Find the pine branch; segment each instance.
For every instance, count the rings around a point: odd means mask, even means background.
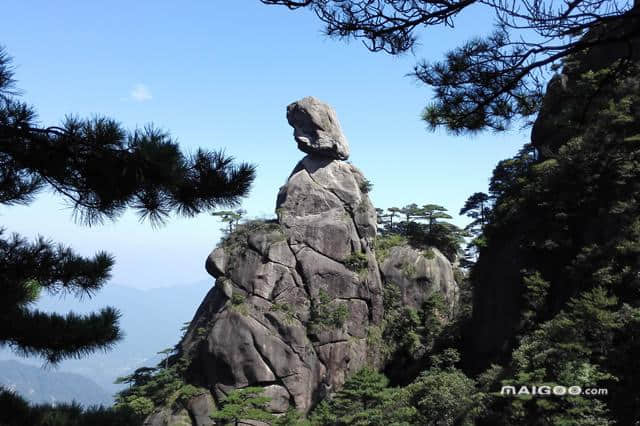
[[[36,114],[33,108],[15,98],[14,82],[10,59],[0,46],[0,204],[25,204],[30,202],[41,188],[49,187],[71,202],[76,219],[88,225],[119,217],[129,206],[136,209],[142,220],[148,219],[155,225],[162,223],[172,211],[188,217],[219,207],[231,207],[237,205],[239,199],[247,194],[255,176],[255,166],[245,163],[235,163],[233,158],[220,151],[199,150],[192,156],[184,155],[169,134],[151,125],[128,132],[115,120],[104,117],[85,119],[69,116],[58,126],[43,128],[36,125]]]
[[[74,358],[80,358],[99,350],[108,350],[123,337],[117,324],[121,314],[115,309],[109,307],[87,315],[79,315],[72,312],[65,315],[20,309],[0,314],[2,321],[0,325],[0,344],[7,344],[15,351],[25,356],[43,356],[50,364],[56,364],[65,359]]]
[[[507,130],[515,119],[528,119],[539,111],[545,84],[553,71],[575,56],[585,54],[596,48],[606,51],[627,50],[628,56],[637,55],[630,46],[640,37],[640,2],[627,0],[576,0],[560,2],[540,0],[438,0],[317,0],[301,1],[279,0],[260,0],[265,4],[286,6],[291,9],[306,8],[312,10],[325,25],[327,34],[345,39],[360,39],[370,51],[383,51],[394,55],[409,51],[416,45],[420,31],[436,26],[454,26],[457,15],[472,7],[483,7],[494,14],[494,34],[472,40],[446,54],[443,61],[418,63],[411,75],[434,90],[434,100],[425,110],[423,117],[432,130],[442,126],[455,134],[474,132],[487,129],[498,131]],[[524,121],[525,126],[531,125],[531,121]]]
[[[3,297],[0,305],[9,310],[13,306],[20,306],[29,301],[28,297],[29,291],[22,290],[27,282],[35,282],[37,286],[53,294],[62,292],[71,293],[78,297],[85,295],[90,296],[102,287],[110,277],[110,272],[114,262],[113,257],[103,252],[99,252],[92,258],[85,258],[77,255],[69,248],[59,245],[55,245],[41,237],[34,243],[30,243],[16,234],[7,239],[1,237],[4,232],[0,228],[0,282],[2,286]]]

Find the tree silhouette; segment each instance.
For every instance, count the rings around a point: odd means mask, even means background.
[[[223,153],[199,150],[192,156],[186,157],[167,133],[151,126],[141,130],[127,131],[113,119],[98,117],[86,119],[68,116],[60,126],[43,127],[37,126],[35,109],[18,99],[11,62],[4,48],[0,48],[0,203],[4,205],[29,204],[40,190],[49,188],[71,203],[76,220],[89,225],[99,223],[106,219],[115,219],[129,207],[136,209],[142,220],[149,219],[154,226],[163,223],[172,211],[188,217],[217,207],[236,205],[239,198],[247,194],[254,177],[254,166],[244,163],[237,164]],[[52,364],[66,358],[80,357],[96,350],[109,348],[123,336],[118,324],[119,312],[111,306],[85,316],[72,313],[64,315],[43,312],[31,307],[42,291],[57,294],[71,294],[78,297],[91,296],[103,286],[109,278],[114,259],[103,251],[90,258],[78,256],[71,249],[41,238],[31,243],[17,235],[8,236],[0,229],[0,345],[7,345],[20,354],[42,356]]]
[[[480,249],[485,243],[482,233],[489,220],[491,211],[491,204],[493,200],[486,193],[480,192],[476,192],[468,198],[458,214],[465,215],[473,219],[464,229],[474,238],[467,244],[465,251],[465,258],[461,260],[461,264],[466,267],[473,265],[477,259]]]
[[[423,218],[427,220],[428,228],[428,232],[431,233],[438,219],[450,219],[453,217],[446,213],[447,209],[442,206],[434,204],[428,204],[423,206],[419,211],[419,217]]]
[[[490,212],[490,199],[488,195],[482,192],[476,192],[468,198],[459,213],[461,215],[466,215],[474,220],[466,226],[465,229],[475,236],[479,235],[484,227],[487,223]]]
[[[567,58],[585,53],[596,47],[601,47],[622,59],[639,55],[626,43],[640,36],[640,0],[575,0],[559,2],[550,0],[321,0],[260,0],[265,4],[286,6],[291,9],[310,8],[324,24],[328,36],[360,39],[371,51],[384,51],[395,55],[411,50],[416,44],[419,31],[424,28],[438,26],[454,26],[458,15],[470,9],[489,8],[494,14],[494,30],[486,36],[472,39],[446,54],[444,60],[435,62],[422,61],[414,67],[413,76],[434,89],[435,101],[426,107],[423,117],[432,128],[443,126],[454,133],[471,132],[486,129],[505,130],[513,119],[532,116],[539,110],[544,86],[553,71]]]
[[[230,210],[221,211],[210,213],[214,216],[219,216],[221,221],[227,224],[229,230],[223,230],[231,234],[238,225],[243,216],[246,214],[246,210],[242,209],[238,209],[234,211]]]
[[[418,248],[436,247],[448,258],[452,261],[456,260],[460,253],[460,247],[464,238],[467,234],[456,226],[441,219],[451,219],[450,215],[446,213],[447,209],[437,204],[425,204],[420,208],[415,202],[401,208],[395,207],[388,208],[386,213],[378,208],[378,215],[390,220],[383,219],[380,223],[382,225],[381,234],[386,237],[394,234],[406,237],[411,245]],[[392,219],[397,215],[404,215],[404,220],[394,224]]]

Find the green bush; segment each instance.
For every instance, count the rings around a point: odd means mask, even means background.
[[[177,359],[167,369],[161,366],[154,368],[145,367],[137,369],[132,375],[119,378],[115,383],[127,383],[131,386],[117,394],[115,407],[128,409],[140,415],[148,415],[158,406],[182,406],[187,400],[186,396],[195,392],[194,387],[184,382],[184,375],[189,365],[189,360],[184,356]]]
[[[231,304],[235,306],[240,305],[245,302],[245,296],[242,294],[235,292],[237,293],[233,293],[231,299]]]
[[[432,248],[428,248],[424,250],[421,253],[423,257],[430,260],[435,259],[436,256],[435,253]]]
[[[0,389],[0,425],[5,426],[135,426],[142,425],[143,417],[128,407],[93,407],[83,408],[78,403],[52,405],[46,404],[30,405],[21,397],[12,392]]]
[[[362,274],[366,272],[368,267],[368,259],[366,254],[359,251],[355,251],[344,262],[346,267],[351,270],[359,274]]]
[[[349,311],[346,305],[342,303],[338,304],[333,303],[329,295],[324,290],[320,290],[319,294],[317,299],[312,302],[311,312],[310,329],[337,328],[341,328],[349,315]]]
[[[273,234],[276,236],[273,242],[286,240],[286,237],[281,227],[277,221],[273,220],[252,220],[242,224],[238,224],[236,228],[230,233],[224,237],[219,245],[225,249],[225,251],[229,251],[233,252],[247,248],[248,237],[252,234],[259,232]]]
[[[403,236],[398,234],[394,234],[390,233],[385,235],[378,236],[375,241],[375,252],[378,263],[382,263],[388,256],[390,252],[391,248],[408,244],[407,238]]]
[[[360,183],[359,187],[361,192],[365,194],[369,193],[373,187],[373,183],[367,179],[366,178]]]
[[[261,396],[264,391],[262,387],[253,386],[255,387],[248,387],[231,391],[221,402],[220,408],[215,410],[210,413],[210,417],[217,422],[224,424],[237,424],[242,420],[252,420],[271,423],[277,418],[274,415],[266,410],[266,406],[272,398]]]

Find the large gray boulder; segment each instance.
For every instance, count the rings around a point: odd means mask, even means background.
[[[345,160],[349,158],[349,146],[346,138],[343,134],[335,111],[331,106],[313,97],[306,97],[287,106],[287,120],[294,129],[294,137],[300,150],[308,154],[334,159]]]
[[[458,285],[455,280],[452,266],[449,260],[436,248],[432,247],[425,250],[419,250],[406,245],[402,245],[391,248],[389,254],[381,263],[381,270],[385,283],[400,287],[402,302],[407,306],[417,309],[421,308],[422,304],[434,293],[438,293],[442,296],[447,307],[449,316],[453,315],[459,295]]]

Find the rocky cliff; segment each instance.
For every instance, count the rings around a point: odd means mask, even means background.
[[[146,424],[170,424],[182,421],[199,425],[212,424],[207,415],[232,390],[249,386],[263,386],[265,396],[271,398],[268,407],[271,412],[282,413],[293,407],[304,414],[331,392],[340,388],[350,374],[366,366],[381,367],[382,357],[369,337],[372,329],[380,330],[383,318],[383,282],[374,249],[377,228],[375,210],[366,193],[368,185],[362,173],[348,162],[349,147],[333,108],[309,96],[288,106],[287,117],[299,148],[307,154],[295,167],[277,196],[276,209],[277,219],[272,221],[252,221],[238,226],[206,259],[206,269],[216,279],[216,283],[198,309],[180,345],[180,352],[190,360],[187,372],[187,381],[211,392],[192,398],[178,411],[166,407],[151,416]],[[448,303],[454,305],[457,290],[449,262],[438,252],[435,259],[420,263],[420,274],[397,281],[404,299],[419,303],[425,293],[442,290]],[[395,247],[386,270],[391,277],[401,265],[404,251]]]
[[[633,198],[634,187],[625,185],[629,176],[621,176],[621,159],[634,159],[635,149],[622,133],[633,135],[638,122],[633,97],[640,91],[636,71],[640,59],[640,19],[637,15],[627,20],[593,29],[585,35],[585,40],[596,39],[604,32],[620,34],[620,41],[595,46],[566,59],[562,70],[549,81],[539,114],[532,126],[530,152],[505,163],[502,172],[510,170],[511,176],[503,175],[502,188],[510,184],[509,192],[503,191],[497,199],[492,220],[501,226],[489,226],[484,234],[489,246],[482,251],[474,272],[474,293],[472,326],[468,335],[475,369],[486,368],[490,362],[507,358],[516,341],[516,335],[522,332],[523,315],[529,295],[528,280],[535,271],[547,282],[546,297],[536,310],[541,319],[551,317],[564,308],[566,302],[588,286],[602,272],[596,272],[602,261],[588,257],[620,238],[625,238],[623,222],[617,214],[631,210],[626,203]],[[600,122],[616,108],[627,109],[624,119],[610,119],[605,127]],[[616,269],[623,270],[624,261],[616,260]],[[632,172],[636,166],[625,166]],[[513,183],[518,179],[526,184]]]

